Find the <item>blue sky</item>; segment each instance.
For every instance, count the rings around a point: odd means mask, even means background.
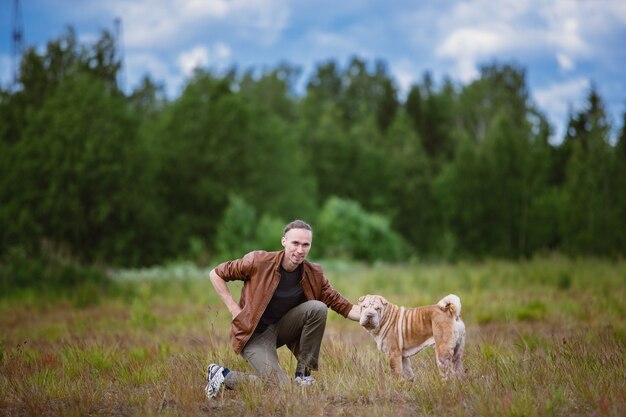
[[[301,67],[303,83],[317,64],[333,59],[344,67],[354,55],[372,62],[377,59],[384,60],[402,94],[428,70],[437,82],[446,77],[464,85],[476,78],[481,64],[495,62],[514,63],[525,68],[532,99],[549,118],[556,131],[553,141],[560,141],[569,109],[580,110],[593,81],[605,103],[614,126],[619,128],[626,105],[626,0],[478,0],[474,1],[446,0],[433,1],[405,0],[108,0],[20,0],[26,45],[44,48],[47,41],[59,37],[69,24],[75,28],[82,43],[93,43],[103,29],[113,30],[115,17],[121,18],[125,61],[124,73],[127,89],[133,89],[144,74],[164,83],[171,99],[178,95],[186,78],[197,65],[220,70],[236,65],[241,69],[264,69],[284,62]],[[11,36],[13,0],[0,0],[0,83],[5,87],[11,80]]]

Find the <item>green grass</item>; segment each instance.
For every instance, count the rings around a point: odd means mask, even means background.
[[[374,340],[356,324],[331,312],[321,354],[321,370],[315,374],[318,385],[305,389],[294,387],[275,388],[252,383],[236,391],[225,391],[212,402],[204,398],[204,368],[209,361],[217,361],[237,370],[251,370],[244,360],[232,352],[228,338],[230,316],[211,287],[205,272],[186,265],[118,273],[118,285],[107,293],[97,292],[98,303],[86,299],[92,291],[77,290],[77,299],[70,294],[57,299],[31,294],[0,299],[0,415],[191,415],[372,416],[389,415],[504,416],[620,416],[626,414],[626,266],[623,262],[553,257],[517,263],[498,261],[450,264],[377,265],[371,266],[335,261],[322,262],[333,285],[352,301],[367,293],[380,293],[394,303],[407,306],[431,304],[451,292],[461,296],[467,332],[464,378],[448,382],[440,381],[431,348],[412,358],[416,379],[411,382],[393,379],[384,355],[376,350]],[[280,348],[279,357],[285,369],[292,373],[296,363],[286,348]]]

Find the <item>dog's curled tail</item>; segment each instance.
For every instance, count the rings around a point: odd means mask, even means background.
[[[438,302],[437,306],[444,311],[450,313],[453,318],[457,319],[461,316],[461,302],[459,297],[454,294],[449,294]]]

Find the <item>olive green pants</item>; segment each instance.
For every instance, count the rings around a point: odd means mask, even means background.
[[[304,374],[305,369],[317,370],[321,344],[325,329],[327,313],[327,306],[322,302],[313,300],[305,302],[295,307],[276,323],[269,326],[261,333],[252,335],[240,354],[253,368],[257,377],[232,370],[226,377],[225,384],[228,388],[234,388],[237,383],[243,380],[253,380],[259,377],[273,384],[288,382],[289,378],[279,365],[277,349],[284,345],[290,345],[294,342],[298,342],[298,349],[296,371]]]

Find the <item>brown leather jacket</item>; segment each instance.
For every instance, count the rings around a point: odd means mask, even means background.
[[[215,268],[216,274],[226,281],[240,280],[244,281],[239,305],[243,310],[232,320],[230,332],[231,343],[235,352],[239,354],[251,336],[276,289],[280,280],[280,274],[279,269],[284,255],[284,251],[273,252],[255,251],[246,254],[243,258],[222,263]],[[304,260],[301,284],[305,295],[308,300],[318,300],[324,302],[327,306],[346,318],[354,304],[335,291],[325,277],[321,266]]]

